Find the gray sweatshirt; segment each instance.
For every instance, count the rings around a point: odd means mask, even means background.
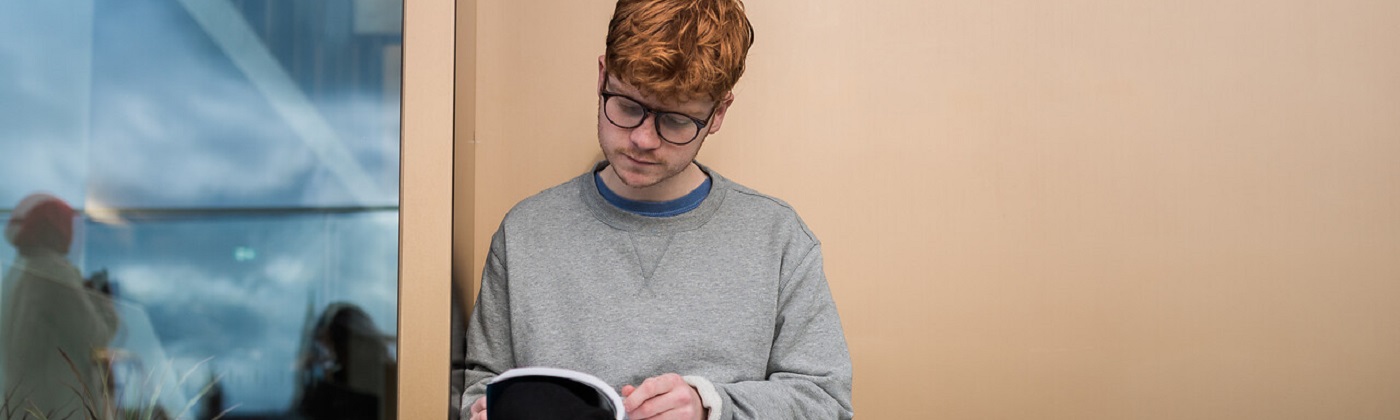
[[[508,213],[494,236],[483,272],[481,290],[468,325],[463,417],[492,377],[514,367],[537,366],[564,368],[593,374],[617,388],[665,373],[678,373],[696,387],[714,419],[850,419],[852,368],[841,324],[823,272],[820,244],[788,204],[729,181],[703,165],[712,180],[711,192],[698,208],[677,216],[655,218],[628,213],[608,203],[597,190],[592,171],[522,201]]]

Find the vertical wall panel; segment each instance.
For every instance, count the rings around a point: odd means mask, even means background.
[[[771,0],[747,2],[758,39],[723,131],[708,140],[700,159],[728,176],[793,204],[825,244],[827,270],[856,360],[856,409],[864,418],[1400,418],[1400,413],[1400,273],[1400,48],[1400,3],[1380,1],[1305,2],[1195,1],[1178,2],[889,1],[869,2]],[[501,215],[517,200],[576,175],[597,157],[595,67],[612,1],[482,1],[479,5],[476,272]]]
[[[403,155],[400,258],[400,355],[398,419],[433,419],[446,417],[448,406],[449,332],[452,258],[453,188],[453,92],[443,86],[451,86],[454,72],[454,3],[445,1],[405,1],[404,14]]]

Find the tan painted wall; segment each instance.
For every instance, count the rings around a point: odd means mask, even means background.
[[[448,396],[442,390],[448,389],[449,350],[450,284],[441,280],[451,276],[453,237],[449,231],[453,218],[453,145],[454,93],[438,87],[452,84],[455,54],[453,4],[449,2],[427,2],[409,1],[404,8],[401,158],[400,233],[399,249],[398,362],[396,399],[397,419],[441,418],[446,412]]]
[[[856,366],[855,403],[861,419],[1400,418],[1400,1],[925,1],[749,0],[758,40],[723,131],[708,141],[700,159],[730,177],[791,202],[824,242],[828,274],[846,329]],[[475,274],[497,223],[515,201],[576,175],[597,157],[594,80],[611,0],[480,0],[478,6],[475,220]]]

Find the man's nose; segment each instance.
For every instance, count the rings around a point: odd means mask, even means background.
[[[637,148],[647,150],[655,149],[660,147],[663,140],[660,138],[655,125],[656,119],[654,113],[648,113],[643,116],[643,120],[640,125],[632,129],[630,136],[630,140]]]

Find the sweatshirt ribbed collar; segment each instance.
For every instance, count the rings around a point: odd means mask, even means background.
[[[588,172],[573,180],[582,200],[598,220],[616,229],[634,233],[667,234],[697,229],[710,220],[721,205],[731,186],[728,180],[706,166],[695,162],[710,177],[712,185],[709,195],[695,209],[679,215],[667,217],[649,217],[628,212],[611,204],[600,194],[593,174],[609,165],[605,160],[598,163]]]

